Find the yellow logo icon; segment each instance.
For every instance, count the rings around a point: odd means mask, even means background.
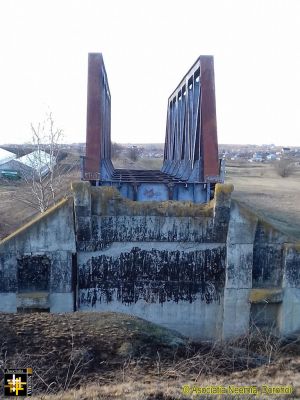
[[[9,392],[15,394],[15,396],[19,396],[19,391],[24,391],[25,389],[26,382],[22,382],[22,378],[20,377],[16,377],[15,373],[14,375],[13,373],[12,379],[7,379],[7,383],[4,387],[9,388]]]
[[[11,369],[13,368],[4,368],[4,396],[11,397],[17,397],[21,396],[25,397],[28,396],[32,396],[32,372],[33,374],[32,368],[23,368],[19,369],[17,368]]]

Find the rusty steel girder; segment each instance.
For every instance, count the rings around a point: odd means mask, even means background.
[[[103,60],[102,54],[98,53],[90,53],[88,61],[87,116],[86,145],[86,156],[84,160],[83,173],[83,179],[94,181],[101,179],[100,173],[102,160],[108,160],[110,163],[111,155],[111,99],[107,76]]]

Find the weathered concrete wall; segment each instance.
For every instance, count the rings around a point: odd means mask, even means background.
[[[226,276],[226,285],[224,295],[224,303],[223,326],[222,337],[225,339],[244,334],[248,331],[250,312],[249,295],[252,285],[253,246],[256,225],[257,219],[253,221],[248,215],[245,215],[237,203],[232,202],[230,220],[228,232],[227,243]]]
[[[257,325],[262,328],[267,328],[271,330],[276,334],[282,334],[281,310],[284,305],[283,296],[283,281],[285,273],[284,265],[285,261],[285,257],[283,251],[285,244],[290,240],[287,236],[281,233],[263,220],[259,220],[256,225],[253,253],[252,288],[250,299],[251,306],[250,323]]]
[[[294,332],[300,329],[300,244],[285,244],[283,248],[283,280],[282,284],[283,292],[283,298],[280,310],[279,311],[279,321],[280,333],[284,335]]]
[[[299,257],[299,247],[289,243],[290,239],[270,225],[256,216],[253,212],[236,202],[232,202],[227,242],[226,285],[224,297],[224,311],[223,338],[228,338],[246,333],[252,325],[264,328],[271,329],[273,333],[283,335],[296,330],[300,328],[299,299],[299,283],[298,276],[300,272]]]
[[[78,259],[79,265],[80,309],[100,311],[113,310],[137,315],[178,330],[191,336],[197,335],[197,331],[208,337],[216,334],[217,324],[221,324],[221,308],[225,276],[224,272],[225,247],[212,247],[201,244],[192,251],[190,245],[148,242],[136,244],[134,248],[132,243],[114,244],[106,251],[87,253],[79,253]],[[210,269],[211,259],[213,263]]]
[[[72,256],[76,251],[73,209],[73,200],[69,199],[63,201],[48,211],[0,242],[0,311],[15,312],[19,309],[29,308],[34,309],[49,309],[54,312],[59,311],[73,311],[74,294],[72,284]]]
[[[190,336],[212,338],[217,336],[222,322],[222,307],[225,279],[226,241],[229,217],[231,186],[220,187],[216,193],[214,202],[204,205],[190,203],[164,202],[160,203],[156,202],[139,203],[123,199],[115,188],[95,188],[86,183],[73,184],[75,203],[75,221],[77,229],[77,254],[79,281],[79,309],[100,311],[115,310],[137,315],[178,330]]]
[[[206,204],[170,201],[160,202],[136,202],[123,198],[114,187],[91,187],[88,182],[73,183],[73,198],[64,201],[20,229],[0,243],[0,310],[8,312],[21,311],[25,309],[61,312],[74,310],[117,311],[136,315],[176,330],[196,339],[230,338],[244,334],[254,325],[271,330],[275,333],[285,335],[300,330],[300,247],[241,204],[231,201],[232,185],[216,185],[214,200]]]

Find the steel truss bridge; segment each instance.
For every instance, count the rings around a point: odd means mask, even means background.
[[[82,158],[81,173],[81,179],[90,181],[94,185],[109,185],[117,187],[123,197],[138,201],[160,201],[169,200],[190,201],[198,203],[207,202],[212,198],[215,184],[223,181],[222,165],[218,157],[218,149],[216,115],[214,73],[213,56],[200,56],[181,81],[168,100],[167,118],[163,165],[161,170],[145,170],[115,169],[111,160],[111,98],[106,71],[101,53],[90,53],[88,61],[87,129],[86,134],[86,156]]]

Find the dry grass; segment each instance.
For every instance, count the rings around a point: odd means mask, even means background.
[[[116,159],[112,160],[115,168],[135,169],[136,170],[140,169],[153,170],[160,170],[162,166],[163,160],[160,158],[140,158],[136,161],[133,161],[126,157]]]
[[[33,378],[35,398],[44,399],[83,399],[87,400],[98,399],[164,400],[189,399],[193,396],[185,396],[182,392],[183,385],[196,386],[255,385],[259,387],[263,385],[293,385],[296,393],[300,394],[300,346],[298,341],[282,343],[277,339],[258,330],[253,330],[251,334],[230,342],[200,343],[192,343],[175,332],[170,331],[135,317],[112,313],[75,313],[58,315],[44,314],[1,314],[0,342],[2,345],[0,355],[0,368],[8,367],[33,367],[34,374]],[[282,395],[281,399],[289,397]]]
[[[226,167],[226,183],[233,183],[234,187],[233,198],[245,204],[252,209],[258,214],[270,222],[279,229],[291,236],[300,239],[300,165],[295,166],[293,173],[289,176],[284,178],[279,176],[273,164],[252,164],[246,163],[230,162]]]

